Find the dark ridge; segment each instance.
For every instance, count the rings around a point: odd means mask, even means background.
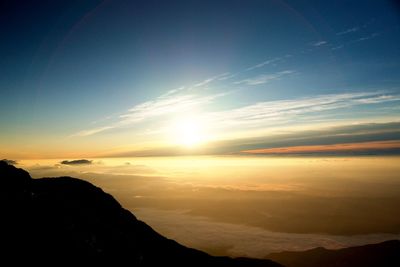
[[[16,165],[19,163],[17,161],[8,159],[3,159],[0,161],[3,161],[10,165]]]
[[[16,266],[25,263],[35,266],[40,265],[51,266],[79,265],[88,264],[90,266],[103,265],[116,266],[219,266],[224,267],[281,266],[280,264],[267,260],[243,258],[234,259],[227,257],[213,257],[201,251],[185,247],[172,240],[163,237],[146,224],[136,219],[134,215],[125,209],[110,195],[89,183],[75,178],[67,177],[34,179],[25,171],[0,160],[0,208],[1,212],[0,229],[0,262],[4,266]]]
[[[330,250],[320,247],[305,251],[297,252],[287,252],[273,253],[268,255],[269,258],[288,267],[368,267],[396,267],[400,266],[400,240],[391,240],[380,243],[340,249],[336,250]]]

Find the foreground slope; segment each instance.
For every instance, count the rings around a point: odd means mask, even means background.
[[[85,181],[69,177],[32,179],[26,171],[18,169],[0,160],[0,208],[1,212],[0,229],[0,261],[5,262],[11,260],[13,266],[22,263],[28,262],[32,264],[52,265],[57,266],[71,264],[80,264],[120,266],[240,266],[246,267],[257,266],[282,266],[271,261],[244,258],[234,259],[227,257],[214,257],[200,251],[185,247],[160,235],[147,225],[136,219],[134,215],[121,207],[119,203],[110,195],[105,193],[100,189]]]

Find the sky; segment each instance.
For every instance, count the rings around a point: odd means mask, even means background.
[[[298,153],[391,154],[400,152],[400,33],[400,8],[394,1],[120,1],[5,1],[0,6],[0,93],[0,156],[8,159],[141,156],[214,155],[294,154]]]

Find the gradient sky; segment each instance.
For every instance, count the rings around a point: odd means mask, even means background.
[[[400,7],[389,1],[275,1],[84,1],[9,1],[0,5],[0,91],[0,157],[23,158],[116,156],[198,154],[267,153],[274,149],[297,152],[306,146],[308,152],[332,151],[350,151],[365,151],[398,153],[400,136]],[[193,131],[200,144],[189,148],[184,141],[186,131]]]

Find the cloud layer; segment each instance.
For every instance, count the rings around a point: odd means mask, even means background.
[[[237,138],[216,141],[211,143],[205,147],[195,150],[188,150],[175,146],[164,147],[144,150],[126,151],[105,155],[108,156],[118,156],[122,157],[131,156],[165,156],[188,155],[224,155],[257,153],[266,154],[285,154],[284,151],[288,154],[302,154],[313,153],[343,155],[377,154],[382,155],[395,154],[399,153],[398,141],[400,140],[400,122],[390,122],[386,123],[365,123],[353,124],[325,127],[321,127],[314,129],[293,129],[289,131],[273,130],[266,134],[257,137]]]
[[[333,154],[340,154],[349,153],[353,154],[372,153],[399,153],[400,151],[400,140],[394,141],[377,141],[371,142],[349,143],[340,144],[320,145],[296,146],[287,147],[269,148],[251,150],[243,151],[244,153],[255,154],[297,154],[324,154],[328,153]]]
[[[126,164],[128,159],[104,159],[101,163],[88,165],[78,165],[73,168],[63,165],[55,165],[56,160],[42,161],[54,168],[41,168],[34,162],[21,161],[21,166],[27,166],[33,177],[67,175],[88,180],[114,196],[125,208],[130,210],[140,219],[148,223],[158,231],[187,245],[205,250],[211,253],[238,256],[264,257],[271,252],[286,250],[302,250],[320,246],[335,248],[376,242],[399,237],[398,231],[399,217],[395,216],[399,211],[399,166],[397,158],[362,157],[358,158],[277,158],[249,157],[219,157],[173,158],[153,159],[140,158],[130,159],[131,164]]]
[[[391,239],[399,239],[400,235],[390,234],[378,234],[347,236],[316,234],[294,234],[275,232],[269,231],[261,228],[236,224],[216,222],[205,217],[188,215],[185,211],[165,211],[153,209],[136,209],[135,212],[138,218],[148,223],[162,234],[187,246],[202,249],[214,255],[228,255],[233,257],[248,256],[246,257],[265,258],[269,253],[285,251],[298,251],[310,249],[317,247],[324,247],[330,249],[337,249],[345,247],[381,242]]]
[[[81,159],[77,160],[64,160],[60,162],[60,164],[67,165],[87,165],[92,164],[92,161],[90,160],[84,159]]]

